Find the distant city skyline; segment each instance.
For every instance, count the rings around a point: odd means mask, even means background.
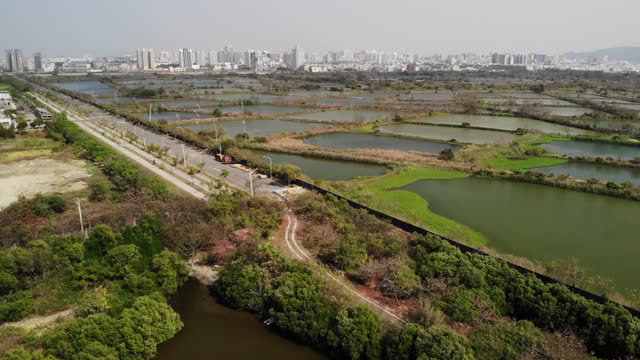
[[[0,30],[11,35],[3,40],[2,48],[19,48],[29,55],[41,51],[46,56],[97,56],[135,54],[136,48],[173,49],[188,47],[194,49],[220,49],[229,43],[240,49],[266,49],[280,52],[289,51],[296,43],[308,53],[340,49],[392,51],[425,55],[442,54],[505,52],[534,52],[554,55],[574,51],[586,51],[610,47],[639,45],[640,33],[635,17],[640,11],[640,2],[617,0],[602,2],[591,0],[542,0],[528,4],[504,0],[442,2],[425,0],[401,0],[393,2],[371,0],[365,3],[325,0],[321,2],[281,0],[264,1],[248,0],[241,2],[213,2],[205,0],[186,0],[177,4],[168,0],[140,1],[113,0],[106,6],[75,0],[50,1],[46,0],[5,0],[2,12],[16,16],[5,16],[0,24]]]

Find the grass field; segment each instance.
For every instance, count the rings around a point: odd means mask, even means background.
[[[34,138],[26,136],[19,136],[14,139],[4,139],[0,144],[0,163],[6,163],[49,155],[55,152],[57,143],[50,139],[44,138]]]
[[[358,179],[348,182],[334,183],[334,189],[345,196],[366,204],[375,209],[403,219],[446,237],[475,246],[483,245],[488,243],[488,239],[473,229],[430,211],[428,202],[420,196],[412,192],[394,189],[410,184],[418,180],[427,179],[450,179],[468,177],[467,173],[443,169],[416,167],[408,167],[394,170],[386,175],[378,177]]]
[[[356,132],[368,133],[372,133],[373,131],[374,126],[378,126],[375,124],[366,124],[359,127],[358,127],[351,129]]]
[[[0,83],[0,90],[6,90],[10,89],[11,86],[7,84],[3,83]]]
[[[495,169],[510,170],[521,170],[540,167],[551,166],[567,162],[567,160],[563,159],[540,157],[495,157],[483,160],[483,163]]]

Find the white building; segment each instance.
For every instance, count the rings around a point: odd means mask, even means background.
[[[91,68],[91,64],[87,62],[83,61],[70,61],[72,62],[63,63],[61,71],[67,73],[78,73],[89,72]]]
[[[151,70],[156,69],[155,59],[153,49],[142,48],[136,50],[137,57],[137,61],[138,69],[142,71]]]
[[[298,46],[296,46],[292,49],[291,58],[291,64],[292,68],[297,69],[304,65],[305,63],[305,56],[304,49]]]
[[[2,113],[0,113],[0,126],[3,128],[8,129],[12,127],[13,126],[15,126],[14,121],[7,117]]]
[[[14,104],[12,99],[11,96],[8,91],[0,91],[0,110],[15,110],[16,108],[15,104]]]
[[[203,49],[199,49],[199,50],[194,51],[194,65],[198,65],[200,68],[206,65],[205,60],[205,52]]]
[[[183,48],[179,50],[179,59],[180,67],[187,70],[193,69],[193,63],[194,65],[193,56],[193,52],[191,49]]]

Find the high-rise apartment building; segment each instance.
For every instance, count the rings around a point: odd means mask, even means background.
[[[144,71],[148,70],[152,70],[156,68],[154,54],[153,49],[142,48],[136,50],[137,57],[137,61],[138,69]]]
[[[231,45],[226,45],[223,50],[218,51],[217,55],[217,59],[218,63],[241,64],[242,54],[234,50]]]
[[[35,53],[34,58],[34,72],[39,73],[44,71],[42,60],[42,56],[41,53],[37,52],[39,53]]]
[[[207,65],[212,66],[218,63],[218,59],[217,54],[215,51],[211,50],[207,53]]]
[[[179,50],[179,59],[180,67],[186,69],[193,69],[194,60],[193,57],[193,52],[191,49],[183,48]]]
[[[24,62],[22,50],[18,49],[11,49],[6,51],[6,58],[7,70],[10,72],[24,72]]]
[[[296,69],[300,67],[305,64],[305,56],[304,49],[298,46],[296,46],[292,49],[291,58],[291,64],[292,68]]]
[[[203,49],[199,49],[199,50],[194,51],[194,64],[199,66],[201,67],[205,66],[205,52]]]

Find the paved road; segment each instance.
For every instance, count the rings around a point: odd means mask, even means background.
[[[208,192],[205,184],[196,184],[188,175],[181,171],[171,167],[167,167],[163,170],[152,164],[153,156],[141,151],[137,151],[132,144],[114,139],[104,135],[102,130],[89,123],[82,121],[76,114],[69,117],[73,121],[83,130],[104,142],[108,145],[119,151],[139,164],[160,177],[197,198],[204,199],[208,198]],[[45,99],[38,97],[38,99],[54,110],[59,111],[63,110],[59,106]]]
[[[182,158],[183,150],[188,164],[195,165],[199,163],[205,163],[204,170],[221,181],[226,182],[250,194],[249,175],[246,171],[218,162],[213,155],[199,148],[193,147],[171,137],[159,134],[140,126],[136,126],[117,116],[113,116],[94,106],[72,98],[60,93],[52,91],[21,78],[24,82],[28,82],[39,91],[48,93],[59,99],[62,103],[66,103],[88,115],[82,116],[76,113],[73,120],[77,123],[87,122],[96,127],[102,120],[123,132],[129,132],[133,133],[148,144],[153,144],[163,147],[168,147],[170,155]],[[286,185],[266,179],[260,179],[254,176],[253,180],[254,194],[267,195],[275,191],[285,189]],[[228,173],[228,177],[224,177],[220,175],[225,169]],[[41,99],[52,105],[50,101],[39,97]],[[69,114],[74,110],[66,109]]]

